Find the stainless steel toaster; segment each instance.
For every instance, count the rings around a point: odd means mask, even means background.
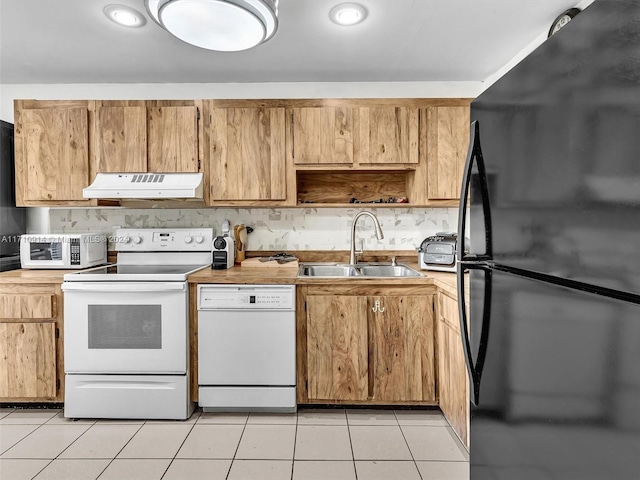
[[[457,233],[453,232],[441,232],[425,238],[418,249],[418,257],[420,268],[426,270],[452,272],[456,272],[456,263]],[[465,238],[465,249],[468,248],[469,239]]]

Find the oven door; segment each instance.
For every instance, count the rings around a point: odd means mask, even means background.
[[[65,282],[62,287],[64,291],[64,361],[66,373],[185,374],[187,369],[188,293],[187,282]]]

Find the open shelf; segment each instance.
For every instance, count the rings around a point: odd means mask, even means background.
[[[297,206],[326,206],[357,206],[362,205],[380,207],[397,207],[408,206],[409,203],[388,202],[389,198],[407,198],[407,178],[408,172],[388,171],[363,172],[359,171],[312,171],[298,171],[296,180],[297,186]],[[384,201],[379,203],[372,203],[381,199]],[[351,201],[355,198],[358,202]]]

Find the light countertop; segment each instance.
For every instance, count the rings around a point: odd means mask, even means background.
[[[321,284],[345,282],[355,285],[379,284],[384,283],[390,286],[417,285],[434,285],[453,297],[457,297],[456,277],[454,273],[423,271],[424,277],[407,277],[391,278],[363,277],[342,279],[315,277],[297,278],[298,269],[289,267],[275,268],[256,268],[236,266],[230,269],[216,270],[207,267],[189,276],[188,283],[247,284]],[[62,283],[64,275],[73,270],[35,270],[21,269],[0,273],[0,284],[11,284],[16,283],[27,284]],[[417,263],[405,263],[411,267],[420,271]]]

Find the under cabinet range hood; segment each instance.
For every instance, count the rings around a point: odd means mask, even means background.
[[[203,203],[203,173],[97,173],[95,180],[89,187],[83,189],[83,197],[91,199],[118,200],[122,203],[130,201],[166,201]]]

